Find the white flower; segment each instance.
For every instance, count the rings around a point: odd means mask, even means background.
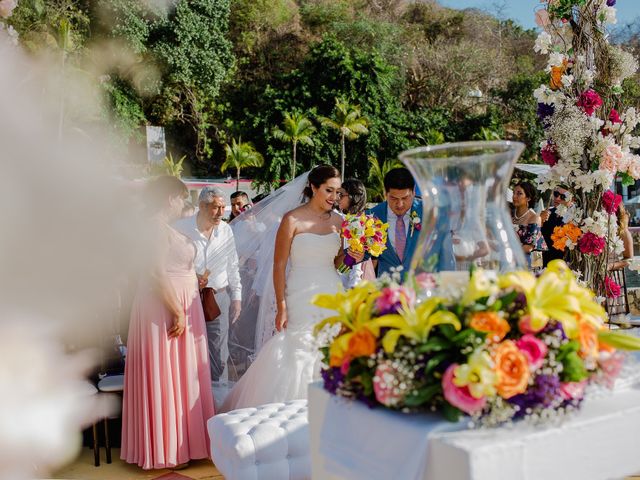
[[[538,36],[535,42],[534,51],[541,54],[547,54],[552,44],[552,39],[551,35],[544,31],[538,35]]]
[[[550,72],[552,67],[558,67],[562,66],[564,62],[567,57],[563,54],[559,52],[552,52],[550,53],[546,71]]]
[[[625,79],[633,76],[638,69],[638,63],[635,57],[630,53],[617,46],[608,45],[609,61],[609,69],[613,84],[620,84]]]
[[[616,13],[616,8],[607,6],[604,1],[605,4],[598,13],[598,16],[601,21],[606,24],[617,24]]]
[[[562,75],[561,80],[561,82],[564,87],[568,87],[569,86],[573,83],[574,79],[574,76],[572,75]]]
[[[628,131],[632,131],[640,122],[640,116],[638,116],[636,109],[633,107],[629,107],[620,117],[622,122],[625,126]]]
[[[634,257],[630,262],[629,266],[627,267],[631,270],[636,271],[640,271],[640,258],[636,257]]]
[[[560,158],[564,160],[576,160],[582,156],[587,142],[594,134],[598,127],[577,107],[571,104],[564,104],[561,109],[557,107],[551,119],[548,131],[551,138],[556,146]]]
[[[559,205],[556,209],[556,213],[563,218],[563,222],[566,224],[571,222],[575,223],[579,223],[582,211],[574,205]]]
[[[600,211],[595,211],[592,216],[584,219],[582,223],[582,230],[585,232],[590,232],[600,237],[606,237],[607,235],[609,220],[610,220],[609,215],[604,212]]]

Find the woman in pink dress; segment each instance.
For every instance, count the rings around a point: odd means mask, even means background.
[[[148,275],[141,279],[132,310],[129,329],[123,404],[121,458],[127,462],[136,464],[144,469],[181,468],[192,459],[209,458],[209,445],[206,421],[215,414],[208,361],[205,324],[194,266],[195,247],[191,240],[170,227],[170,223],[180,216],[188,190],[180,180],[169,176],[156,178],[149,186],[149,202],[156,208],[152,223],[154,255]]]

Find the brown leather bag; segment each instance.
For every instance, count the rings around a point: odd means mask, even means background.
[[[204,313],[205,321],[210,322],[216,320],[220,316],[221,312],[220,308],[215,298],[215,290],[209,287],[205,287],[200,291],[200,295],[202,303]]]

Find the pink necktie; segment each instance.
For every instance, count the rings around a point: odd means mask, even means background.
[[[405,247],[406,245],[406,235],[404,219],[404,215],[399,217],[398,215],[395,228],[395,246],[396,252],[401,262],[403,261]]]

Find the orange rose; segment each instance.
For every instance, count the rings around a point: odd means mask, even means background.
[[[376,338],[367,328],[363,328],[354,333],[349,340],[347,351],[346,354],[353,358],[364,356],[368,356],[376,352]]]
[[[596,327],[588,321],[580,320],[579,323],[578,340],[581,346],[579,354],[582,358],[593,357],[597,356],[598,350],[598,336]]]
[[[582,234],[582,230],[573,223],[569,223],[560,227],[555,227],[551,238],[553,242],[553,247],[559,250],[564,251],[567,241],[570,240],[575,245]]]
[[[471,328],[481,332],[487,332],[487,341],[494,343],[500,342],[506,335],[510,331],[510,327],[507,321],[500,316],[495,312],[478,312],[472,315],[470,323]]]
[[[562,84],[562,77],[565,73],[567,68],[568,63],[566,59],[565,59],[562,66],[555,66],[551,67],[551,71],[550,86],[552,90],[556,90],[560,89],[563,85]]]
[[[496,386],[498,392],[503,398],[507,399],[526,391],[530,374],[528,362],[524,354],[519,350],[514,342],[507,340],[498,345],[493,352],[493,358],[496,365],[496,371],[498,375],[498,383]]]

